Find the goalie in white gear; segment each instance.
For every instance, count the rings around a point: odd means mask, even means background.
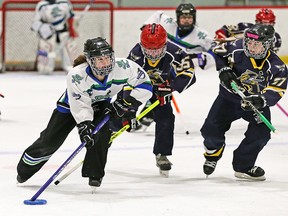
[[[72,8],[72,4],[67,0],[41,0],[36,7],[31,29],[36,32],[37,32],[40,38],[38,51],[37,54],[37,69],[39,73],[44,74],[50,74],[54,71],[55,67],[55,60],[58,53],[61,58],[63,70],[67,72],[72,66],[73,60],[75,56],[71,53],[71,49],[67,46],[75,42],[73,39],[78,36],[73,27],[74,17],[74,13]]]

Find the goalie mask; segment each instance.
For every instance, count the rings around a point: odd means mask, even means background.
[[[276,17],[271,9],[266,8],[262,8],[256,15],[256,19],[255,22],[257,23],[269,25],[273,25],[274,26],[276,18]]]
[[[244,51],[247,57],[250,57],[256,59],[262,59],[266,57],[268,51],[271,47],[273,44],[274,36],[275,32],[274,27],[270,25],[256,24],[250,28],[246,29],[244,32],[243,45]]]
[[[96,75],[104,76],[109,74],[113,69],[115,65],[115,61],[114,52],[112,48],[104,38],[98,37],[96,38],[87,40],[84,45],[84,54],[93,74]]]
[[[177,21],[178,29],[181,31],[192,31],[196,22],[196,10],[194,6],[190,3],[185,3],[187,4],[181,4],[177,7],[176,12]],[[185,18],[185,20],[179,20],[182,19]]]
[[[154,24],[149,24],[145,26],[142,30],[140,38],[141,42],[140,44],[143,53],[146,58],[152,61],[155,61],[160,59],[165,56],[167,47],[167,33],[165,29],[159,24],[158,24],[152,23]]]

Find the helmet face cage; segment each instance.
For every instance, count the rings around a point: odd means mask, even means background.
[[[244,34],[243,45],[244,51],[246,55],[247,56],[256,59],[262,59],[266,57],[268,50],[272,47],[274,38],[274,28],[271,26],[272,29],[265,28],[265,25],[261,25],[259,24],[249,29],[245,30]]]
[[[114,53],[111,53],[111,54],[100,56],[95,56],[88,58],[86,57],[87,60],[93,73],[93,74],[101,76],[105,76],[109,74],[113,69],[115,65],[115,60]],[[109,57],[110,61],[107,65],[99,67],[97,65],[97,58],[106,57],[106,56]]]
[[[152,61],[155,61],[160,59],[165,56],[167,47],[167,33],[165,29],[159,24],[152,23],[154,24],[149,24],[145,26],[141,33],[140,40],[141,38],[141,44],[140,42],[142,52],[146,58]]]
[[[115,65],[115,59],[114,52],[112,48],[107,42],[105,39],[98,37],[99,38],[92,39],[88,39],[84,45],[84,54],[93,74],[96,75],[104,76],[109,74],[113,69]],[[101,57],[109,57],[110,60],[108,64],[105,64],[97,65],[97,62],[102,61],[106,63]]]
[[[180,4],[177,8],[176,10],[177,24],[180,31],[189,31],[193,29],[195,24],[196,24],[196,10],[194,6],[190,3],[186,3],[188,4]],[[182,16],[184,15],[188,16],[189,15],[193,17],[193,21],[192,24],[186,24],[184,25],[180,23],[180,17]]]
[[[256,15],[256,18],[255,22],[258,23],[268,25],[274,25],[275,23],[276,17],[271,9],[266,8],[262,8]]]

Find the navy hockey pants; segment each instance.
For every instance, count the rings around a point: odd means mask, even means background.
[[[167,155],[172,155],[172,151],[174,142],[174,129],[175,117],[173,113],[173,109],[171,105],[171,103],[169,103],[162,106],[158,105],[157,107],[153,109],[154,120],[156,124],[155,125],[155,138],[153,152],[155,155],[159,154],[169,156]]]
[[[239,103],[232,102],[218,95],[212,106],[206,119],[201,129],[201,133],[204,139],[204,144],[207,149],[211,150],[215,150],[221,148],[225,142],[225,134],[230,128],[232,122],[236,120],[241,118],[248,122],[249,122],[248,127],[245,133],[245,137],[237,148],[233,151],[233,161],[232,163],[234,171],[241,172],[245,172],[252,168],[255,164],[255,162],[259,153],[271,138],[270,131],[267,126],[263,123],[258,124],[255,119],[252,111],[243,111],[241,108]],[[266,107],[260,111],[263,111],[264,116],[270,121],[270,109]]]
[[[55,153],[60,147],[62,145],[69,134],[76,125],[76,123],[71,113],[62,113],[55,109],[51,117],[46,129],[42,131],[39,138],[30,146],[25,150],[17,166],[17,171],[20,176],[24,179],[28,179],[41,169],[44,164],[49,160],[53,153]],[[111,134],[108,124],[105,124],[98,133],[94,136],[95,144],[92,148],[88,149],[85,156],[84,163],[82,169],[82,177],[93,177],[102,178],[105,174],[104,170],[107,158],[108,146]],[[94,114],[94,124],[96,125],[102,120],[103,116],[97,117]],[[80,143],[80,139],[76,141]],[[99,138],[101,135],[101,139]]]

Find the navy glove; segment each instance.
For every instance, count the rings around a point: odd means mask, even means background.
[[[156,86],[153,86],[153,88],[158,100],[159,100],[160,104],[160,106],[162,106],[171,102],[172,98],[172,96],[173,88],[166,83],[161,84]]]
[[[239,83],[237,79],[237,77],[230,67],[224,67],[219,70],[219,78],[221,82],[221,84],[225,86],[227,89],[232,90],[231,83],[233,81],[237,83]]]
[[[250,111],[252,110],[250,106],[249,107],[249,103],[253,105],[255,108],[260,109],[265,107],[266,105],[266,100],[264,96],[262,95],[251,95],[249,96],[248,96],[244,99],[241,101],[241,108],[246,111]]]
[[[80,138],[80,139],[82,143],[84,142],[86,143],[85,147],[90,148],[94,145],[93,132],[93,131],[95,127],[92,123],[92,122],[87,120],[82,122],[77,125],[78,131]]]

